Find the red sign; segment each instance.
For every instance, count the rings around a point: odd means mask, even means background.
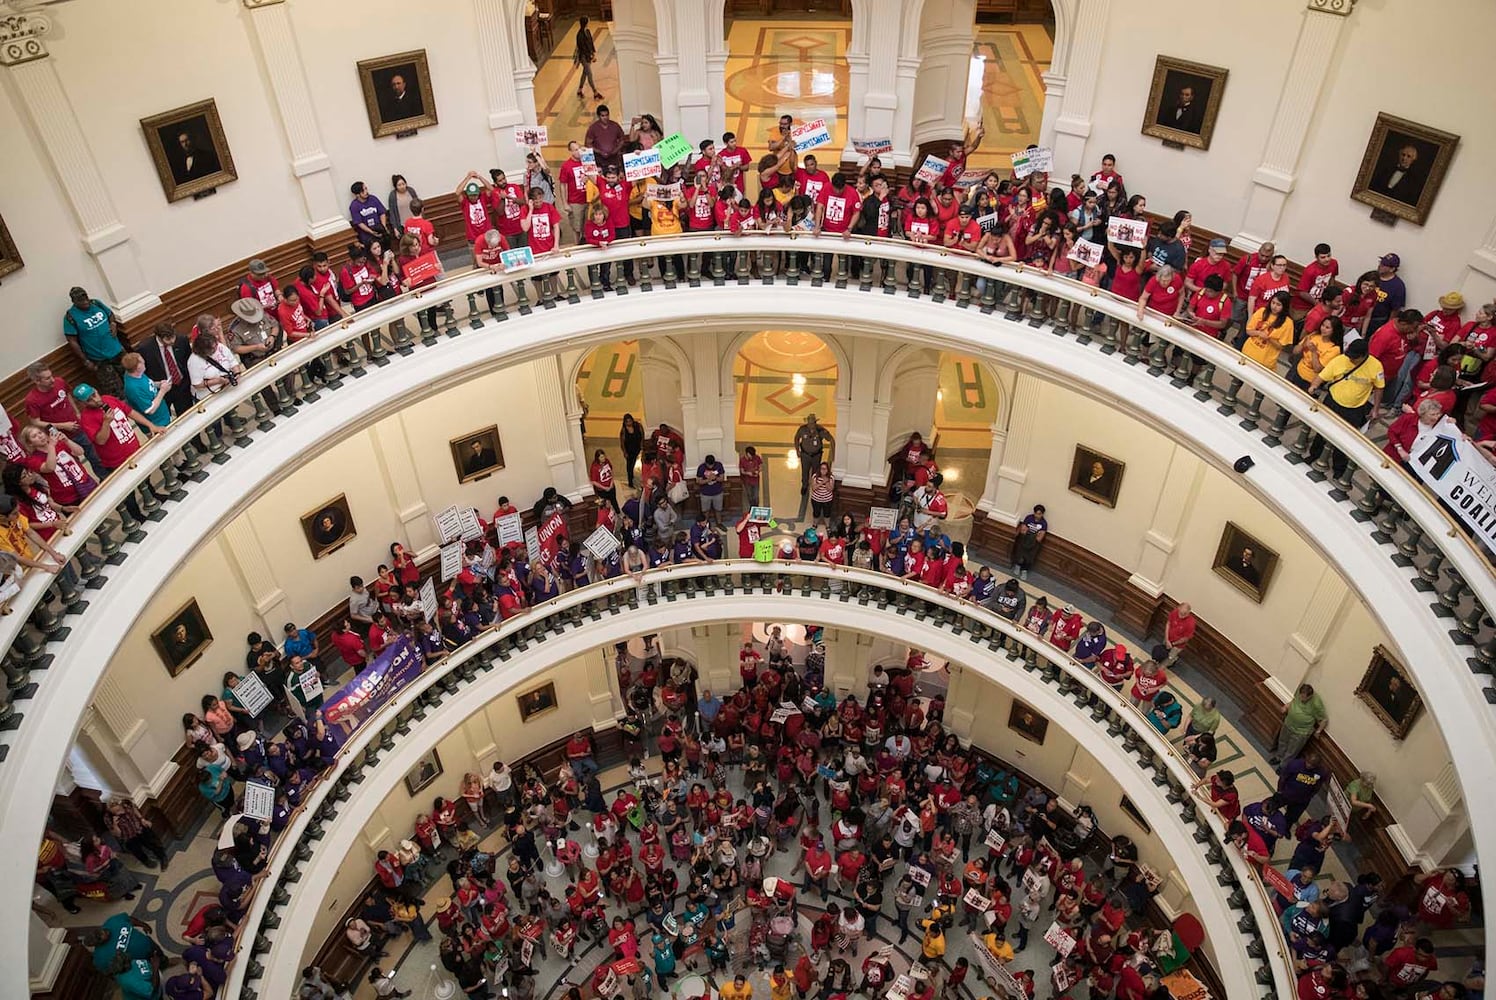
[[[548,567],[553,568],[560,553],[560,539],[565,534],[566,522],[561,513],[557,512],[550,515],[538,528],[538,539],[540,550],[540,560]]]
[[[637,959],[633,958],[625,958],[612,963],[612,968],[618,975],[627,976],[635,975],[641,971],[641,966]]]
[[[1296,899],[1296,890],[1286,875],[1271,866],[1265,864],[1262,869],[1262,876],[1265,883],[1272,889],[1290,901]]]
[[[413,289],[436,280],[441,271],[441,267],[435,251],[429,251],[403,264],[406,286]]]

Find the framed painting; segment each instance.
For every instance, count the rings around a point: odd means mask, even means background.
[[[1375,647],[1371,661],[1355,691],[1356,696],[1366,705],[1397,741],[1404,738],[1422,709],[1422,701],[1405,668],[1395,660],[1387,649],[1379,645]]]
[[[547,682],[516,697],[521,720],[524,723],[559,707],[554,682]]]
[[[1278,554],[1258,541],[1233,522],[1226,522],[1213,563],[1213,570],[1233,586],[1260,604],[1263,600],[1279,561]]]
[[[1074,454],[1068,490],[1109,508],[1115,508],[1125,469],[1124,463],[1078,444]]]
[[[504,462],[500,438],[495,424],[480,430],[452,439],[449,443],[455,471],[460,483],[480,480],[504,468]]]
[[[209,99],[143,119],[140,123],[158,175],[168,202],[205,196],[220,186],[238,178],[214,99]]]
[[[1226,69],[1160,55],[1156,59],[1153,78],[1145,111],[1142,133],[1178,145],[1207,150],[1210,146],[1228,73]]]
[[[2,217],[0,217],[0,279],[24,267],[24,262]]]
[[[420,128],[436,125],[438,120],[428,64],[425,50],[416,50],[358,62],[357,69],[372,133],[375,138],[412,135]]]
[[[1128,796],[1123,795],[1119,804],[1121,811],[1145,833],[1152,834],[1151,826],[1137,807]]]
[[[1352,198],[1390,215],[1420,225],[1424,224],[1460,140],[1459,136],[1380,112],[1374,124],[1351,194]]]
[[[180,608],[151,634],[151,640],[171,677],[176,677],[200,658],[213,641],[213,636],[194,597]]]
[[[301,523],[308,546],[314,558],[318,560],[334,552],[356,536],[356,528],[346,495],[342,494],[301,516]]]
[[[1015,699],[1011,705],[1007,728],[1017,732],[1020,736],[1042,746],[1046,739],[1049,720],[1034,709],[1021,701]]]
[[[443,767],[436,749],[432,747],[405,776],[404,781],[409,795],[413,797],[434,782],[443,772]]]

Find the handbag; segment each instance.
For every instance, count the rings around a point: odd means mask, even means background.
[[[683,479],[670,487],[667,494],[670,500],[675,503],[681,503],[685,501],[689,494],[689,490]]]

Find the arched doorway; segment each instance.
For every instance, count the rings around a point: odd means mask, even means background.
[[[836,353],[823,339],[807,331],[759,331],[742,342],[732,361],[732,376],[735,394],[735,439],[739,455],[751,445],[765,461],[761,497],[762,503],[775,507],[777,517],[795,519],[807,502],[799,493],[801,467],[793,447],[795,433],[811,415],[836,438],[837,434],[837,390],[840,371]],[[834,460],[834,447],[825,457]]]
[[[1000,427],[1003,416],[1002,386],[988,365],[971,356],[928,349],[909,349],[891,358],[883,373],[879,391],[890,407],[888,434],[889,459],[899,452],[915,431],[932,447],[943,478],[943,489],[949,496],[960,495],[974,505],[981,499],[991,457],[994,427]]]
[[[1054,16],[1048,0],[1035,3],[1021,1],[1013,4],[977,4],[977,22],[963,108],[964,121],[985,126],[985,139],[969,162],[976,168],[1010,170],[1012,154],[1039,142],[1045,106],[1045,73],[1049,70],[1054,54]],[[1016,8],[1007,17],[985,12],[988,7]]]
[[[537,124],[548,128],[545,158],[553,173],[567,157],[567,141],[580,141],[596,118],[597,105],[611,101],[617,117],[619,107],[620,69],[611,16],[611,4],[577,3],[570,0],[541,0],[535,16],[527,17],[527,41],[536,70],[533,82]],[[581,68],[575,59],[580,19],[585,16],[594,41],[596,56],[591,66],[594,84],[583,88]]]
[[[644,380],[638,341],[631,340],[604,344],[589,352],[578,369],[575,380],[576,391],[583,411],[583,440],[588,465],[596,449],[604,449],[619,472],[619,478],[627,484],[628,476],[624,474],[624,454],[618,441],[623,416],[628,413],[645,428],[649,427],[645,411]]]

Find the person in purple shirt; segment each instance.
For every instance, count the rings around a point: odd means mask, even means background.
[[[1107,634],[1104,626],[1101,622],[1093,620],[1087,624],[1085,630],[1075,644],[1074,657],[1080,663],[1092,669],[1097,659],[1106,649],[1108,642]]]
[[[1242,814],[1242,821],[1248,826],[1257,831],[1264,841],[1270,856],[1277,841],[1288,834],[1288,823],[1281,810],[1282,803],[1277,795],[1271,795],[1263,800],[1247,805]]]
[[[696,470],[696,478],[698,482],[698,494],[701,510],[704,517],[709,511],[716,515],[714,519],[720,522],[723,509],[723,496],[726,477],[725,467],[714,455],[708,454]]]
[[[704,510],[699,513],[690,533],[691,548],[697,558],[703,561],[714,561],[722,556],[722,544],[721,537],[708,522],[707,514]]]
[[[699,561],[692,547],[690,535],[684,531],[676,532],[675,540],[671,549],[671,561],[676,564]]]
[[[1280,772],[1277,788],[1277,797],[1284,805],[1284,816],[1287,826],[1291,828],[1306,809],[1323,784],[1327,776],[1316,751],[1309,751],[1301,757],[1293,759],[1284,764]]]
[[[660,539],[647,551],[650,569],[669,564],[672,560],[672,551],[668,539]]]
[[[349,206],[350,221],[361,243],[366,247],[374,241],[383,241],[386,246],[390,245],[388,217],[385,206],[369,191],[362,181],[354,183],[351,187],[353,198]]]
[[[214,988],[204,975],[201,967],[195,962],[189,962],[186,971],[175,976],[164,983],[164,996],[170,1000],[209,1000],[214,994]]]

